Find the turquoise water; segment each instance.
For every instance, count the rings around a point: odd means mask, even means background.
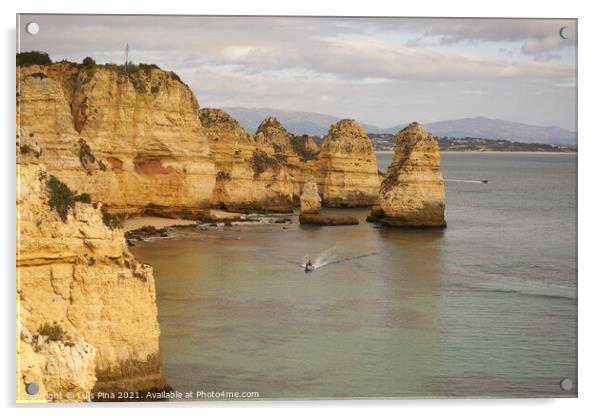
[[[446,186],[448,228],[442,231],[411,231],[378,227],[363,221],[368,209],[336,210],[361,218],[359,226],[322,228],[292,224],[246,225],[180,233],[179,238],[137,244],[132,250],[137,258],[155,267],[162,346],[167,380],[174,389],[182,391],[258,391],[260,398],[423,397],[476,396],[483,397],[541,397],[577,395],[575,391],[563,392],[558,385],[564,376],[577,380],[576,330],[577,305],[576,292],[576,155],[541,154],[445,154],[441,157]],[[307,275],[300,266],[306,256],[324,266]],[[392,155],[379,153],[379,168],[385,170]]]

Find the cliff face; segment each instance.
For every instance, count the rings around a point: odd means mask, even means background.
[[[373,208],[368,220],[377,221],[386,225],[405,227],[431,227],[440,228],[446,226],[444,215],[445,205],[445,198],[444,181],[440,169],[440,155],[438,145],[432,134],[423,129],[419,123],[414,122],[396,134],[396,146],[393,160],[387,171],[380,190],[377,203]]]
[[[287,167],[293,182],[294,199],[298,200],[304,185],[310,176],[315,177],[320,195],[324,206],[337,207],[370,206],[375,202],[380,185],[375,154],[369,138],[359,123],[352,120],[342,120],[332,125],[328,134],[319,149],[309,135],[295,136],[290,133],[272,116],[262,122],[255,136],[258,145],[271,150],[282,160],[286,161]]]
[[[167,388],[162,369],[154,279],[151,267],[137,262],[129,252],[121,230],[109,228],[110,222],[97,204],[76,202],[66,188],[53,178],[48,177],[42,165],[26,160],[18,164],[17,231],[17,304],[19,338],[17,348],[17,398],[21,400],[33,399],[24,392],[27,383],[36,383],[40,388],[39,394],[52,393],[59,400],[86,400],[89,392],[149,391]],[[35,155],[22,158],[33,159]]]
[[[110,66],[85,67],[69,63],[58,63],[47,66],[17,67],[18,98],[17,103],[18,126],[22,145],[42,149],[39,161],[45,163],[49,173],[54,174],[76,191],[89,193],[95,200],[102,201],[112,212],[139,213],[149,210],[164,214],[193,216],[202,209],[210,206],[215,182],[215,167],[210,157],[208,144],[198,117],[198,104],[191,90],[174,75],[152,66],[143,66],[128,74]]]
[[[365,206],[374,203],[379,187],[375,156],[368,138],[358,123],[347,120],[335,124],[319,150],[311,136],[293,136],[272,116],[263,121],[254,137],[243,130],[235,120],[221,110],[200,109],[193,94],[176,76],[152,66],[142,65],[126,74],[113,66],[87,66],[70,63],[57,63],[43,66],[34,65],[17,68],[18,96],[17,105],[19,134],[22,145],[39,153],[38,159],[48,170],[77,191],[89,193],[93,199],[100,201],[112,212],[131,214],[150,213],[191,218],[202,217],[204,211],[212,205],[235,211],[290,211],[299,198],[302,187],[309,176],[315,175],[324,206]]]
[[[199,113],[199,117],[207,135],[210,149],[217,171],[215,188],[213,192],[212,205],[234,211],[275,211],[290,212],[293,207],[293,184],[286,158],[280,154],[276,154],[272,146],[263,136],[259,141],[241,127],[238,122],[222,110],[214,109],[202,109]]]
[[[316,177],[324,205],[337,207],[368,206],[373,204],[376,200],[380,186],[380,180],[377,167],[376,158],[371,142],[361,125],[353,120],[345,119],[332,125],[320,148],[319,158],[317,162]]]

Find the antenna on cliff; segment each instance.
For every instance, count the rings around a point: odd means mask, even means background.
[[[126,43],[125,52],[125,71],[127,74],[128,70],[128,63],[129,47],[129,43]]]

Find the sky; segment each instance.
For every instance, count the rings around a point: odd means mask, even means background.
[[[158,64],[161,68],[175,72],[193,89],[201,107],[267,107],[285,110],[318,112],[382,127],[388,127],[414,120],[424,123],[479,116],[540,125],[554,125],[576,132],[577,52],[577,22],[573,19],[493,19],[294,17],[55,15],[20,15],[18,51],[38,50],[48,52],[52,60],[81,61],[89,55],[99,63],[122,63],[125,59],[125,44],[130,44],[130,61]],[[37,22],[41,28],[35,36],[23,30],[28,22]]]

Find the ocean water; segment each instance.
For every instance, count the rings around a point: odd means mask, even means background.
[[[577,382],[576,155],[548,154],[470,154],[446,153],[442,155],[442,169],[446,179],[447,229],[438,231],[383,228],[364,222],[368,209],[343,210],[361,219],[359,226],[323,228],[294,224],[270,224],[212,228],[199,232],[183,232],[176,238],[140,243],[131,249],[138,259],[155,267],[162,350],[168,383],[178,391],[258,392],[261,399],[346,398],[516,397],[575,397],[577,388],[567,392],[560,389],[560,379],[569,378]],[[306,274],[300,264],[309,256],[322,267]],[[378,153],[379,169],[385,170],[391,159],[391,153]]]

